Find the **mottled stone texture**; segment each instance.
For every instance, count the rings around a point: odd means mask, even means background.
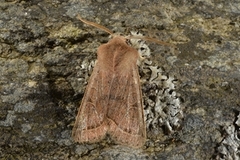
[[[95,1],[87,0],[55,0],[51,1],[43,0],[22,1],[18,0],[0,0],[0,159],[142,159],[186,159],[240,159],[240,142],[239,123],[240,101],[240,2],[236,0],[220,1],[207,0],[199,1],[186,0],[182,1],[177,0],[165,1],[152,0],[152,1],[138,0],[127,1],[121,0],[99,0]],[[130,31],[139,31],[144,34],[176,45],[176,47],[162,46],[158,44],[148,43],[151,53],[149,57],[139,66],[139,70],[141,78],[146,117],[148,126],[147,131],[148,140],[143,148],[137,150],[113,144],[109,137],[96,144],[77,144],[71,140],[71,132],[77,111],[96,57],[96,50],[98,46],[108,41],[108,34],[84,24],[75,18],[77,14],[88,20],[102,24],[114,31],[128,35]]]

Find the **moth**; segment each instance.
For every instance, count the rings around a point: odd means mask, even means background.
[[[92,143],[98,142],[104,138],[108,134],[115,143],[135,148],[143,147],[146,139],[146,130],[144,116],[142,96],[139,73],[138,70],[137,62],[141,57],[136,49],[128,45],[128,40],[131,38],[139,38],[138,36],[132,37],[127,37],[115,35],[108,29],[96,23],[85,20],[78,16],[78,19],[87,24],[101,29],[112,35],[114,37],[109,42],[100,46],[97,51],[97,60],[91,75],[80,106],[72,132],[72,136],[75,141],[81,143],[85,142]],[[144,39],[149,40],[149,37]]]

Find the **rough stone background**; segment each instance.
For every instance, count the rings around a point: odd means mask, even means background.
[[[18,0],[0,0],[0,159],[141,159],[230,159],[236,159],[240,157],[239,127],[236,123],[240,110],[240,0],[222,0],[172,0],[168,1],[150,0],[131,1],[119,0],[99,0],[95,1],[87,0],[34,0],[30,1]],[[176,45],[176,48],[154,44],[148,44],[151,51],[151,60],[164,69],[166,73],[178,78],[177,92],[181,95],[184,117],[181,127],[172,134],[164,133],[164,129],[160,130],[164,140],[154,134],[154,130],[147,130],[148,139],[144,147],[140,149],[133,149],[115,145],[107,138],[101,142],[94,144],[75,144],[71,138],[71,132],[79,104],[82,98],[87,82],[88,73],[79,72],[84,60],[96,60],[96,50],[99,45],[108,41],[108,34],[86,25],[75,18],[77,14],[88,20],[99,23],[117,32],[128,34],[127,31],[138,30],[148,36],[157,38]],[[225,144],[224,139],[230,136],[235,136],[231,143]],[[231,133],[225,129],[229,126],[234,126]],[[223,152],[220,148],[224,143],[227,149]]]

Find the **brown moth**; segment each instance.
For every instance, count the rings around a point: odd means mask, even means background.
[[[91,75],[75,121],[72,133],[73,139],[77,142],[86,142],[93,143],[101,140],[108,134],[115,143],[125,145],[136,148],[142,147],[144,145],[146,138],[146,130],[144,118],[142,95],[140,84],[140,79],[137,64],[137,60],[141,57],[136,49],[133,48],[126,43],[129,38],[113,34],[110,30],[98,24],[84,20],[79,16],[77,17],[83,22],[101,29],[113,35],[113,38],[107,43],[100,46],[97,52],[97,61]],[[151,39],[152,42],[157,40]],[[157,41],[157,43],[163,43],[158,41]],[[134,38],[140,38],[135,36]]]

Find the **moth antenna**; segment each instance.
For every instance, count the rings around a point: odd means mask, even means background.
[[[103,26],[96,23],[85,20],[80,17],[80,15],[78,15],[77,18],[84,23],[95,27],[100,29],[110,34],[111,35],[113,35],[113,32],[107,28]]]
[[[150,41],[158,44],[163,45],[174,47],[177,47],[175,45],[165,42],[155,38],[148,37],[142,36],[138,36],[134,35],[132,36],[128,36],[125,38],[130,39],[141,39],[146,41]]]

